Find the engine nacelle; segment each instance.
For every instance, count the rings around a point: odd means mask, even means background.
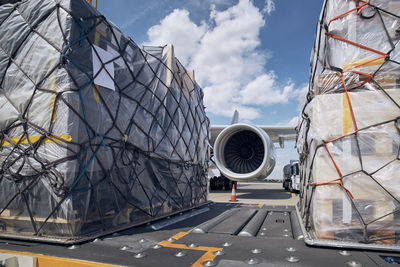
[[[266,132],[256,126],[243,123],[239,123],[226,127],[218,136],[214,144],[214,159],[217,167],[224,176],[234,181],[258,181],[263,180],[271,173],[275,166],[275,153],[273,144]]]

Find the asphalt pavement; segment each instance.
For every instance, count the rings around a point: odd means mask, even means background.
[[[283,189],[282,183],[238,183],[236,191],[236,198],[238,201],[238,203],[261,204],[266,205],[295,205],[298,201],[298,195],[290,192]],[[220,203],[226,203],[230,202],[232,191],[221,191],[211,190],[209,193],[209,200]]]

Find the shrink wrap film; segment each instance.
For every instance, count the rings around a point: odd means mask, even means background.
[[[400,135],[400,58],[398,44],[400,37],[400,2],[382,0],[373,2],[346,0],[325,0],[318,24],[315,43],[312,53],[308,99],[302,110],[301,119],[297,128],[298,133],[297,146],[300,155],[301,179],[301,192],[298,206],[306,229],[316,240],[323,239],[369,244],[388,244],[397,246],[400,233],[400,164],[399,159]]]
[[[0,236],[70,243],[106,234],[163,217],[204,204],[207,200],[207,174],[209,155],[209,121],[204,111],[202,90],[194,80],[194,75],[175,58],[172,46],[139,48],[133,41],[84,0],[28,0],[0,5]]]

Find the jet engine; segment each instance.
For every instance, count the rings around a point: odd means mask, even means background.
[[[214,144],[214,159],[217,167],[224,176],[234,181],[262,181],[271,173],[275,166],[275,154],[274,147],[267,133],[258,127],[248,124],[242,123],[238,123],[226,127],[218,136]]]

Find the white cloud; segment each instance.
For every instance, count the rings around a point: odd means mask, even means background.
[[[298,123],[299,117],[300,116],[296,116],[292,117],[292,118],[288,120],[282,121],[276,124],[278,126],[289,126],[296,127]]]
[[[177,57],[188,67],[195,69],[195,76],[198,83],[203,87],[205,95],[204,101],[208,112],[227,117],[231,117],[235,108],[239,111],[242,119],[247,120],[255,119],[261,117],[261,108],[273,104],[284,104],[297,96],[297,90],[293,82],[289,81],[283,84],[278,83],[276,75],[273,71],[266,72],[264,68],[268,57],[266,52],[260,50],[260,30],[265,24],[264,13],[270,14],[275,8],[274,1],[266,0],[264,10],[260,10],[249,0],[240,0],[237,4],[221,11],[216,9],[215,5],[211,5],[209,21],[198,24],[191,21],[189,11],[182,9],[176,9],[154,26],[147,31],[149,41],[145,44],[157,45],[174,44]]]
[[[283,88],[277,84],[277,78],[273,71],[262,74],[246,85],[244,89],[240,91],[239,96],[241,103],[246,104],[262,105],[267,106],[273,104],[284,103],[288,103],[289,99],[293,97],[294,89],[294,83],[288,82]]]
[[[263,13],[267,13],[269,16],[274,10],[275,12],[275,2],[274,4],[273,0],[266,0],[265,3],[264,10],[263,8]]]
[[[294,92],[294,98],[297,99],[298,105],[298,111],[301,111],[303,107],[303,106],[307,100],[307,95],[309,87],[307,83],[306,85],[304,85],[299,89]]]
[[[204,24],[199,26],[190,20],[188,11],[183,9],[176,9],[159,22],[160,24],[153,26],[149,29],[147,33],[149,39],[150,40],[143,45],[157,45],[174,44],[176,55],[181,62],[186,65],[191,61],[191,57],[198,51],[200,43],[199,43],[206,31],[206,25]]]
[[[242,80],[261,72],[265,63],[265,59],[264,55],[255,49],[260,45],[259,34],[260,29],[265,23],[259,10],[248,0],[240,0],[238,4],[224,11],[211,10],[210,18],[215,26],[209,29],[200,41],[200,46],[192,62],[198,73],[197,78],[200,83],[213,84],[222,84],[233,79],[243,85]]]
[[[233,1],[231,0],[205,0],[210,3],[221,4],[226,4],[224,5],[229,4]],[[196,0],[197,2],[201,3],[200,1]]]
[[[299,117],[300,116],[296,116],[294,117],[289,121],[288,126],[291,126],[296,127],[298,125]]]

